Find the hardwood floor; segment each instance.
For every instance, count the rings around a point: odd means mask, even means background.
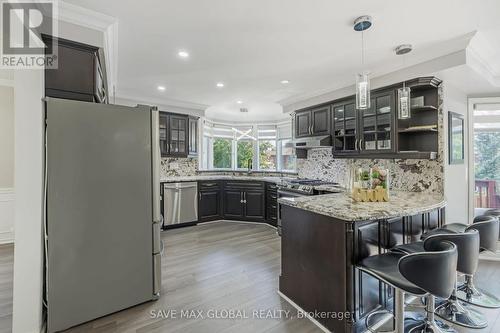
[[[293,307],[279,297],[277,293],[280,270],[280,242],[275,230],[264,225],[232,222],[217,222],[179,229],[173,229],[162,233],[165,250],[162,260],[162,295],[158,301],[144,304],[91,322],[71,329],[66,332],[184,332],[322,332],[307,319],[211,319],[181,318],[181,310],[201,311],[205,317],[209,315],[211,310],[245,310],[247,315],[252,317],[252,310],[279,309],[296,313]],[[177,310],[176,319],[152,318],[152,310],[156,316],[159,311]]]
[[[6,333],[11,332],[12,320],[12,308],[13,286],[13,269],[14,249],[14,245],[0,245],[0,333]]]
[[[274,230],[264,225],[232,222],[215,222],[192,227],[171,230],[161,233],[165,246],[162,264],[162,296],[157,302],[150,302],[90,322],[65,331],[74,333],[87,332],[135,332],[139,333],[160,332],[290,332],[322,332],[307,319],[290,318],[296,315],[296,311],[276,293],[280,268],[280,241]],[[0,333],[11,331],[13,246],[0,246]],[[245,310],[247,316],[252,317],[253,310],[276,310],[291,311],[288,318],[262,319],[204,319],[194,318],[200,309],[205,317],[210,314],[209,310],[232,310]],[[476,283],[500,295],[500,262],[481,261]],[[500,310],[482,310],[488,317],[489,327],[483,330],[471,330],[460,328],[459,332],[500,332]],[[181,318],[181,310],[192,310],[193,318]],[[176,318],[160,318],[168,314],[174,314],[168,310],[177,311]]]

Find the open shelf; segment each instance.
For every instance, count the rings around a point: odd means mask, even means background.
[[[437,107],[430,105],[426,105],[424,106],[412,106],[411,109],[412,113],[414,111],[418,112],[427,111],[437,111],[438,109]]]
[[[411,127],[403,129],[399,129],[398,132],[401,133],[407,133],[426,132],[438,132],[437,127],[437,125],[432,125],[428,126],[419,126]]]

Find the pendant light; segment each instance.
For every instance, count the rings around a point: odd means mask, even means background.
[[[405,85],[405,81],[403,81],[403,87],[398,89],[398,119],[407,119],[411,118],[411,89]],[[395,48],[396,55],[403,55],[403,68],[405,64],[405,55],[412,51],[412,44],[405,44],[401,45]]]
[[[369,109],[371,104],[370,91],[370,81],[369,72],[364,70],[364,31],[368,29],[372,26],[372,20],[371,16],[365,15],[357,18],[354,22],[354,30],[361,32],[362,64],[362,71],[356,75],[356,108],[362,110]]]

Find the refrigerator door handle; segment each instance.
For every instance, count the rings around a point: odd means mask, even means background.
[[[154,106],[151,110],[151,132],[152,160],[153,196],[153,223],[161,223],[160,198],[160,158],[161,154],[160,150],[159,123],[159,110]]]

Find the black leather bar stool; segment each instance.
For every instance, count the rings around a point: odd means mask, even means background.
[[[448,321],[465,327],[477,329],[487,327],[487,321],[483,314],[478,311],[467,306],[458,301],[457,296],[458,289],[457,280],[458,273],[469,275],[474,274],[477,269],[479,258],[480,239],[478,230],[471,229],[464,233],[457,233],[437,234],[427,237],[425,242],[437,242],[448,241],[454,243],[457,247],[458,254],[457,271],[455,278],[455,287],[453,292],[449,298],[436,307],[435,311],[436,315]],[[424,241],[414,243],[399,245],[390,250],[396,252],[402,252],[407,254],[424,251]]]
[[[422,321],[414,322],[409,332],[457,332],[452,328],[445,325],[437,325],[434,316],[435,297],[448,298],[454,289],[453,283],[457,265],[457,248],[452,242],[436,242],[431,240],[422,242],[426,252],[407,254],[390,252],[365,258],[358,263],[357,268],[369,274],[391,286],[395,289],[394,333],[406,332],[404,316],[404,293],[426,297],[426,318]]]
[[[499,220],[493,216],[480,215],[482,216],[474,217],[473,224],[468,225],[457,223],[446,224],[441,228],[435,229],[423,236],[424,239],[432,235],[437,234],[450,232],[453,233],[462,233],[472,229],[478,230],[480,237],[480,251],[490,251],[496,253],[499,231]],[[500,308],[500,299],[497,297],[485,291],[478,288],[474,285],[474,274],[465,274],[465,283],[458,287],[457,297],[461,300],[480,307],[489,308]]]
[[[500,209],[490,209],[486,211],[485,211],[483,215],[487,216],[491,216],[495,217],[500,223]],[[499,233],[499,241],[500,239],[500,231]]]

